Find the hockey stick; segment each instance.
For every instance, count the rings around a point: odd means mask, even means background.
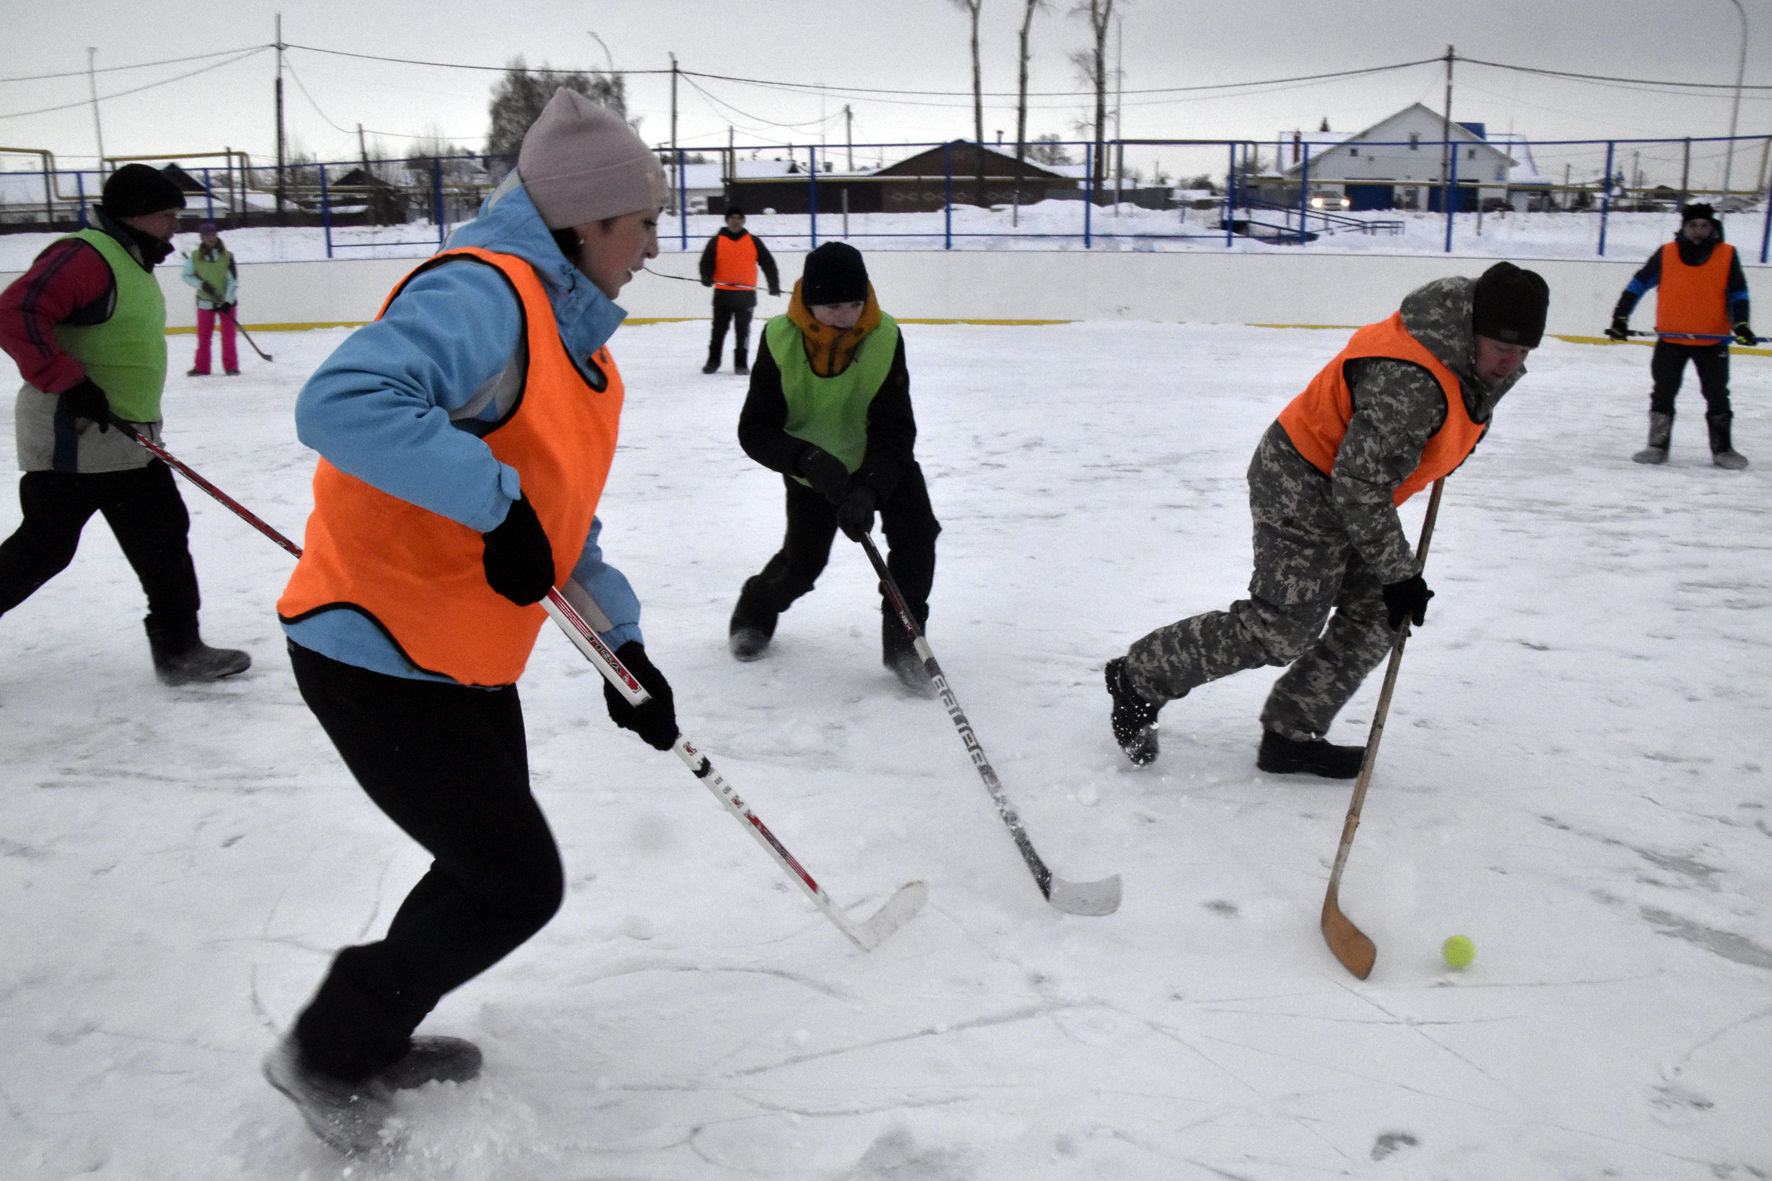
[[[820,886],[744,802],[686,737],[679,734],[672,749],[732,814],[740,820],[841,931],[859,947],[868,952],[917,913],[926,899],[927,888],[920,880],[905,884],[870,919],[857,923],[836,907]],[[630,702],[639,704],[649,699],[647,694],[558,588],[550,588],[542,605],[571,641]],[[176,458],[113,414],[111,423],[297,558],[303,554],[301,548]],[[568,582],[568,590],[582,595],[576,584]],[[592,605],[588,595],[583,596],[587,608]]]
[[[927,888],[921,880],[904,884],[873,916],[858,923],[838,908],[803,866],[757,816],[689,739],[679,732],[672,749],[733,817],[737,818],[840,931],[864,951],[870,951],[917,913],[926,900]],[[582,599],[587,609],[598,615],[593,602],[576,584],[568,583],[566,593],[551,588],[542,603],[548,614],[586,658],[630,702],[637,705],[649,700],[649,695],[607,647],[568,596]]]
[[[1321,916],[1321,930],[1333,954],[1357,978],[1366,980],[1375,965],[1376,945],[1345,916],[1339,905],[1339,886],[1362,810],[1410,627],[1405,618],[1398,626],[1383,684],[1325,896]],[[1424,519],[1416,556],[1419,567],[1424,567],[1444,484],[1443,476],[1434,483]]]
[[[901,623],[911,635],[913,645],[990,794],[1001,819],[1008,828],[1041,893],[1056,908],[1069,914],[1099,916],[1113,913],[1119,905],[1123,888],[1118,874],[1095,881],[1076,883],[1056,877],[1034,849],[1014,806],[1009,802],[998,778],[943,673],[928,642],[868,533],[859,538]]]
[[[1627,336],[1635,338],[1658,338],[1683,342],[1706,343],[1742,343],[1732,334],[1670,333],[1664,333],[1653,330],[1627,330]],[[1772,339],[1768,337],[1755,336],[1752,343],[1758,345]]]
[[[250,336],[245,328],[238,320],[233,310],[231,309],[227,314],[238,332],[247,342],[257,355],[267,362],[274,360],[271,355],[259,348]]]
[[[766,288],[754,285],[747,285],[727,283],[719,283],[718,288],[738,290],[745,290],[779,296],[780,291],[770,291]],[[680,276],[655,271],[648,268],[643,268],[646,273],[659,277],[673,280],[696,283],[702,283],[699,278]]]
[[[166,463],[267,537],[298,558],[302,552],[300,547],[222,491],[157,443],[135,430],[131,424],[112,413],[109,420],[110,424]]]

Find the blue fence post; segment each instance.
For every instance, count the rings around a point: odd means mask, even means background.
[[[1611,179],[1613,170],[1615,141],[1607,141],[1606,161],[1601,189],[1600,228],[1597,253],[1602,258],[1605,254],[1606,239],[1611,193]]]
[[[1772,241],[1772,200],[1768,200],[1766,216],[1764,220],[1762,232],[1762,243],[1759,255],[1759,262],[1763,264],[1768,261],[1768,248]]]
[[[1307,142],[1302,146],[1299,208],[1300,212],[1299,223],[1299,245],[1304,245],[1308,218],[1309,196],[1310,144]],[[1280,162],[1276,161],[1276,170]]]
[[[809,232],[810,244],[814,249],[818,245],[817,224],[818,210],[817,165],[816,146],[808,145],[809,171]]]
[[[1453,248],[1455,209],[1459,203],[1458,194],[1458,167],[1457,144],[1449,139],[1444,146],[1449,164],[1444,200],[1446,221],[1444,252],[1451,253]]]
[[[433,196],[434,214],[437,230],[439,251],[443,249],[446,237],[445,223],[446,217],[442,184],[440,157],[433,156]]]
[[[952,222],[953,200],[952,150],[950,144],[943,143],[944,176],[944,249],[949,250],[953,248]]]
[[[1229,153],[1224,220],[1226,249],[1234,248],[1234,217],[1239,189],[1237,178],[1238,166],[1238,144],[1232,141],[1229,145]]]
[[[680,230],[680,249],[688,251],[687,220],[688,216],[686,171],[683,149],[678,149],[675,154],[675,169],[678,180],[677,204]]]
[[[333,244],[331,229],[330,204],[326,174],[326,165],[316,164],[319,175],[323,236],[325,244],[326,256],[329,260],[334,257]]]
[[[1084,150],[1085,160],[1085,184],[1083,196],[1084,214],[1084,223],[1083,242],[1086,249],[1092,248],[1091,234],[1094,179],[1093,165],[1094,157],[1091,145],[1086,145]]]

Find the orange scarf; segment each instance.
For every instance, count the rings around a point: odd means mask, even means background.
[[[827,378],[841,374],[852,361],[855,353],[868,334],[880,324],[881,313],[870,283],[861,317],[847,330],[828,326],[816,320],[802,298],[800,281],[796,282],[786,315],[799,328],[810,366],[817,376]]]

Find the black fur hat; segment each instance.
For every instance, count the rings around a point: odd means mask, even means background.
[[[114,172],[103,185],[100,207],[108,216],[121,219],[186,207],[186,198],[179,186],[165,173],[142,163],[128,163]]]

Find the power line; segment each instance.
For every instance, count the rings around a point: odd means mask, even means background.
[[[273,47],[261,46],[246,50],[227,60],[158,81],[100,96],[104,102],[161,87],[222,68],[257,55]],[[94,99],[84,98],[73,102],[60,104],[26,111],[0,112],[0,119],[15,118],[55,112],[89,105]],[[124,68],[145,68],[141,67],[119,67]],[[188,58],[180,60],[196,60]]]
[[[217,57],[248,56],[260,50],[276,48],[272,45],[266,44],[146,63],[102,67],[90,72],[109,73],[171,65],[180,65],[187,62],[204,60]],[[88,76],[89,70],[79,70],[28,76],[0,77],[0,84],[16,82],[32,82],[76,77],[83,78]]]

